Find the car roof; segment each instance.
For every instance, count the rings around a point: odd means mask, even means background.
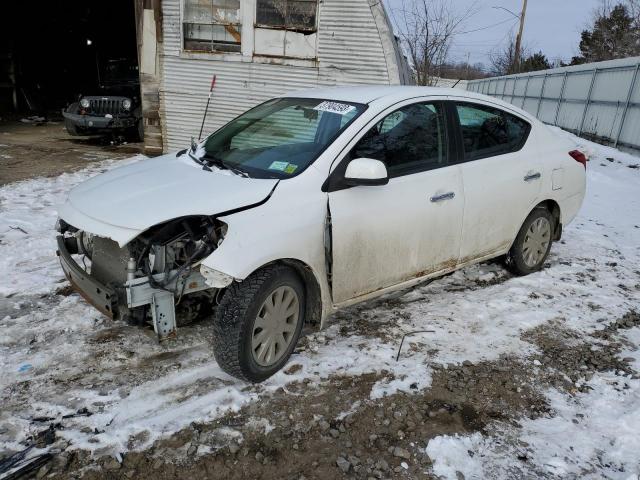
[[[386,100],[391,103],[417,97],[442,96],[458,97],[462,99],[479,100],[487,102],[518,113],[531,121],[536,121],[534,117],[525,111],[513,105],[496,98],[463,89],[443,87],[375,85],[367,86],[351,86],[308,89],[286,93],[281,97],[308,98],[314,98],[347,102],[356,103],[370,104],[378,100]]]
[[[452,90],[443,88],[431,87],[405,86],[375,85],[369,86],[355,86],[337,87],[308,89],[289,93],[282,96],[327,99],[349,102],[368,104],[383,97],[391,96],[395,97],[405,95],[409,98],[415,96],[442,95],[444,90]]]

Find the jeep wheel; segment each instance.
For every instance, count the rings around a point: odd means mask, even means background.
[[[138,141],[143,142],[144,140],[144,120],[142,117],[138,119],[137,126],[137,135]]]
[[[518,275],[526,275],[532,273],[541,269],[548,256],[551,247],[553,236],[553,218],[550,212],[545,208],[536,208],[530,214],[525,221],[520,230],[512,247],[506,257],[506,264],[510,271]]]
[[[78,133],[76,125],[71,121],[65,118],[64,122],[65,128],[70,135],[74,136],[78,136]]]
[[[224,371],[238,378],[252,382],[261,382],[276,373],[285,365],[296,345],[304,323],[305,307],[305,290],[299,277],[292,269],[282,266],[270,266],[257,271],[241,282],[236,282],[228,288],[216,312],[214,319],[214,352],[217,362]]]

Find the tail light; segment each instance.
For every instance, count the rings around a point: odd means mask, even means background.
[[[578,150],[574,150],[569,152],[569,155],[575,160],[583,165],[586,170],[587,161],[587,158],[584,153]]]

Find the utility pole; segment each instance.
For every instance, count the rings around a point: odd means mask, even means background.
[[[521,48],[523,31],[525,19],[526,10],[527,6],[527,0],[523,0],[523,4],[521,14],[519,18],[520,20],[519,31],[516,40],[514,59],[512,67],[512,73],[518,73],[520,62]]]
[[[466,80],[470,80],[469,75],[470,67],[469,63],[470,59],[470,52],[467,52],[466,67]]]

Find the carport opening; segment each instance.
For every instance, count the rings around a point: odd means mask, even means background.
[[[6,2],[0,34],[0,117],[7,119],[19,119],[32,116],[41,116],[51,120],[61,120],[61,110],[78,99],[79,95],[101,95],[106,83],[113,80],[113,74],[119,69],[137,78],[138,65],[134,3],[129,0],[66,0],[62,2],[41,1],[33,2]],[[136,92],[139,98],[139,85]]]

